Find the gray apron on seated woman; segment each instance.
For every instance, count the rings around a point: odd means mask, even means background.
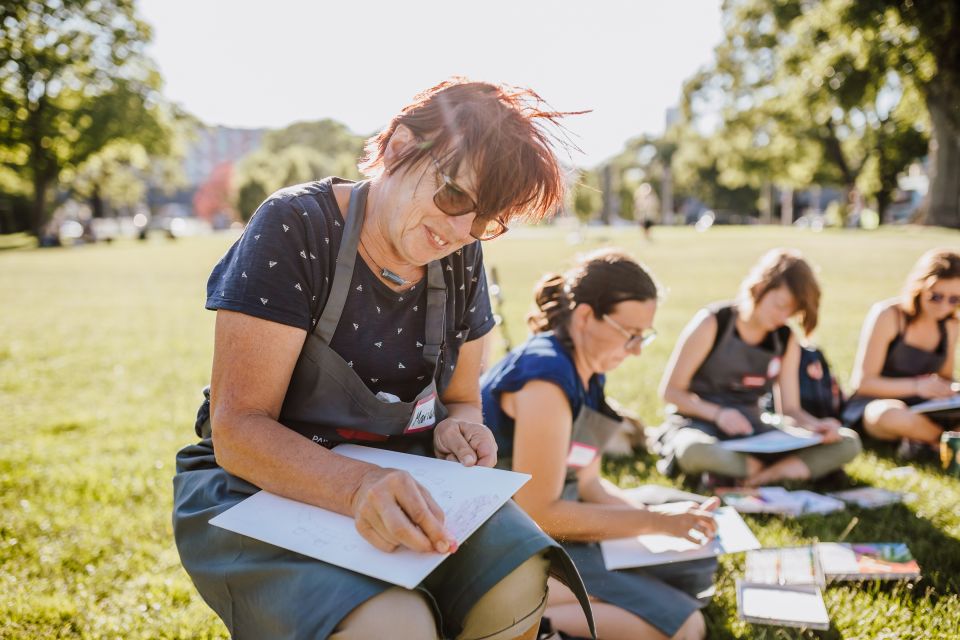
[[[706,401],[737,410],[750,421],[754,436],[776,428],[762,420],[761,399],[772,390],[773,380],[777,377],[790,334],[789,326],[769,333],[761,344],[751,345],[743,341],[736,332],[735,320],[737,311],[735,306],[729,304],[711,308],[717,319],[718,331],[713,348],[691,379],[690,390]],[[657,467],[668,476],[676,472],[674,438],[681,429],[694,429],[720,440],[727,440],[740,436],[729,436],[715,424],[696,417],[672,414],[656,432],[656,447],[662,458]]]
[[[711,558],[632,569],[609,570],[605,567],[599,543],[563,542],[562,546],[574,561],[589,595],[637,615],[671,638],[693,613],[706,605],[713,593],[713,578],[717,565],[716,558]],[[609,440],[621,427],[621,421],[587,407],[585,400],[573,423],[571,449],[562,496],[564,500],[579,501],[577,469],[592,463],[581,454],[595,449],[595,455],[600,455]]]
[[[259,488],[221,469],[215,459],[208,420],[202,415],[197,428],[203,440],[178,452],[174,484],[174,532],[183,565],[206,602],[218,613],[235,639],[326,638],[355,607],[390,588],[390,584],[210,525],[208,520],[256,492]],[[329,346],[342,312],[351,281],[364,213],[366,182],[354,187],[330,295],[314,330],[309,333],[297,362],[278,421],[322,446],[351,442],[432,456],[432,428],[447,416],[437,385],[437,365],[443,340],[446,290],[438,261],[428,264],[427,318],[424,357],[434,375],[412,402],[387,402],[374,395],[345,361]],[[593,630],[592,616],[576,569],[558,544],[541,531],[512,501],[507,503],[417,587],[434,606],[442,637],[456,636],[472,606],[493,586],[534,554],[549,553],[552,573],[576,592]],[[304,198],[302,206],[317,206],[311,198]]]
[[[932,374],[940,371],[946,359],[948,339],[945,320],[938,322],[940,340],[934,351],[929,351],[907,344],[904,338],[906,327],[904,323],[894,339],[889,344],[881,373],[882,377],[897,378],[909,378]],[[855,394],[846,403],[842,416],[844,423],[862,431],[862,419],[866,406],[871,402],[881,398]],[[920,403],[927,399],[917,396],[900,399],[909,406]],[[898,317],[903,320],[902,312],[898,311]]]

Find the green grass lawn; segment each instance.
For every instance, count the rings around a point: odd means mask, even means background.
[[[45,250],[0,251],[0,594],[0,638],[226,638],[225,629],[199,597],[180,566],[172,539],[170,512],[174,453],[193,438],[193,416],[210,368],[214,314],[203,310],[206,276],[232,237],[206,237]],[[650,243],[635,229],[590,229],[584,243],[571,246],[563,229],[521,230],[488,245],[487,264],[497,266],[504,290],[506,327],[515,344],[523,338],[533,283],[546,269],[562,269],[574,253],[615,242],[647,263],[668,293],[657,314],[658,341],[610,376],[609,392],[654,425],[663,413],[655,394],[660,374],[679,331],[700,305],[733,296],[741,277],[765,249],[778,246],[799,247],[818,267],[825,295],[817,339],[843,380],[850,374],[861,320],[873,301],[896,294],[911,264],[927,247],[960,245],[960,233],[919,229],[813,233],[791,229],[719,227],[701,235],[689,229],[656,228]],[[919,498],[910,504],[795,519],[748,518],[761,542],[772,545],[836,539],[846,530],[850,541],[907,541],[925,573],[917,584],[847,583],[825,591],[834,628],[816,635],[736,622],[733,584],[743,556],[724,557],[718,578],[719,596],[706,611],[713,638],[956,638],[960,611],[960,482],[927,465],[905,479],[888,473],[898,465],[888,447],[872,448],[847,468],[852,482],[914,492]],[[666,480],[658,475],[649,456],[609,462],[605,472],[625,486]]]

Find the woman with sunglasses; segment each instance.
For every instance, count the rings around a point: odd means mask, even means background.
[[[899,297],[880,302],[873,306],[864,322],[851,384],[857,390],[845,407],[843,417],[847,423],[859,426],[870,436],[882,440],[901,440],[900,454],[911,458],[938,444],[944,426],[924,415],[914,413],[907,407],[929,399],[945,398],[955,394],[952,384],[958,329],[958,309],[960,305],[960,254],[944,249],[934,249],[924,254],[914,266]]]
[[[653,323],[659,293],[653,279],[635,260],[620,251],[608,249],[583,256],[568,272],[543,277],[535,292],[536,308],[527,321],[534,334],[486,373],[481,380],[484,418],[497,437],[501,464],[533,476],[514,498],[547,533],[561,541],[572,557],[591,597],[598,637],[607,640],[643,638],[703,638],[706,626],[699,610],[706,603],[696,596],[710,592],[716,563],[711,559],[637,570],[607,571],[597,541],[651,533],[664,533],[699,541],[714,536],[717,526],[710,511],[717,506],[716,500],[700,508],[691,506],[669,511],[634,504],[600,474],[601,453],[608,440],[621,428],[621,417],[608,405],[604,393],[605,373],[616,369],[629,355],[638,356],[655,335]],[[557,630],[580,637],[589,633],[574,595],[560,584],[551,584],[545,615]]]
[[[483,337],[493,326],[480,242],[503,234],[510,220],[523,216],[535,220],[551,215],[562,200],[563,178],[544,127],[563,114],[544,110],[533,92],[454,78],[421,93],[368,142],[361,169],[370,179],[356,184],[334,177],[278,191],[262,204],[239,239],[215,267],[208,283],[206,307],[217,311],[211,388],[196,422],[201,441],[178,453],[173,526],[182,562],[200,592],[236,638],[313,639],[531,638],[537,633],[550,565],[577,591],[583,588],[563,551],[511,501],[458,548],[431,493],[408,473],[338,456],[334,444],[357,443],[473,465],[493,466],[497,458],[496,441],[482,422],[479,382]],[[415,589],[405,589],[208,525],[209,519],[260,489],[351,516],[361,537],[378,549],[452,554]]]
[[[796,250],[774,249],[763,255],[742,283],[736,302],[711,305],[697,314],[680,335],[661,382],[661,394],[671,414],[651,439],[651,447],[664,457],[657,466],[667,473],[705,474],[704,485],[739,482],[753,486],[820,477],[839,469],[858,454],[862,445],[856,433],[833,418],[818,419],[801,409],[799,387],[800,344],[787,322],[795,316],[808,336],[817,326],[820,290],[812,269]],[[771,431],[784,423],[822,435],[822,444],[783,454],[746,454],[722,448],[719,442]],[[775,400],[776,413],[763,413],[760,400],[771,392]]]

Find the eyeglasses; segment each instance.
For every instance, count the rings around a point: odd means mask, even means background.
[[[635,334],[631,332],[612,319],[608,314],[603,314],[603,320],[618,331],[627,339],[624,348],[629,351],[639,346],[646,347],[655,340],[657,333],[655,329],[651,328],[645,329],[640,334]]]
[[[444,172],[436,158],[432,157],[439,179],[439,185],[433,196],[434,204],[445,214],[454,217],[465,215],[472,212],[477,213],[472,223],[470,234],[473,238],[483,241],[490,240],[499,236],[506,232],[508,228],[499,217],[480,213],[474,200],[464,189],[457,185],[451,177]]]
[[[938,292],[930,292],[929,296],[929,300],[934,303],[939,303],[946,300],[950,306],[960,306],[960,296],[956,295],[946,296],[945,294]]]

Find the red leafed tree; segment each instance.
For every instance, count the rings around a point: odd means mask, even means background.
[[[219,214],[225,215],[233,220],[238,218],[229,200],[232,174],[232,163],[224,162],[215,167],[205,182],[199,186],[193,198],[193,206],[196,217],[211,221]]]

